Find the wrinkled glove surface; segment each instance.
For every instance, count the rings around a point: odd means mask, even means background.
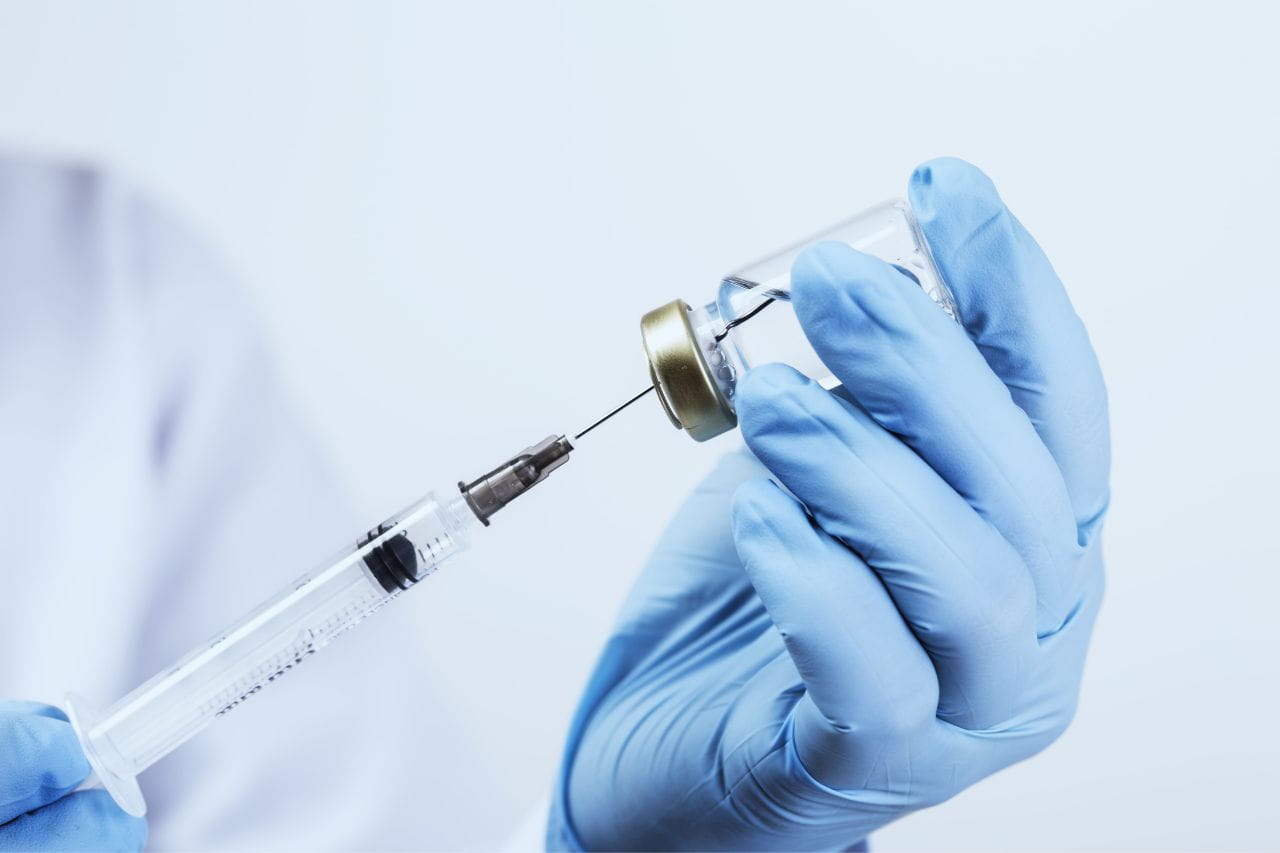
[[[0,851],[140,851],[146,839],[146,822],[123,812],[103,789],[72,792],[91,772],[67,718],[60,710],[36,702],[0,701]]]
[[[840,244],[824,243],[801,254],[793,270],[793,306],[812,344],[844,386],[832,394],[784,365],[749,370],[737,392],[741,429],[751,452],[727,456],[676,515],[632,591],[588,687],[571,732],[548,841],[553,846],[610,849],[846,849],[902,814],[945,800],[980,779],[1043,749],[1064,730],[1074,711],[1089,637],[1104,587],[1099,533],[1108,502],[1109,447],[1105,389],[1089,340],[1050,264],[980,170],[947,158],[917,168],[910,181],[910,200],[964,321],[957,325],[895,268]]]

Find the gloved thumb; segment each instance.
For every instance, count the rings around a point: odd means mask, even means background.
[[[90,767],[82,752],[75,734],[65,715],[58,709],[38,703],[8,701],[0,703],[0,756],[4,757],[0,769],[0,823],[5,823],[20,815],[61,798],[80,784],[89,775]]]

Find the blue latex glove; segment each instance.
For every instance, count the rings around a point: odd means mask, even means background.
[[[572,731],[549,844],[614,849],[842,849],[904,813],[945,800],[977,780],[1043,749],[1062,732],[1074,712],[1087,643],[1104,588],[1099,534],[1108,499],[1108,429],[1104,386],[1088,338],[1051,266],[981,172],[958,160],[937,160],[917,169],[910,182],[910,199],[965,322],[961,328],[891,266],[837,243],[805,251],[793,268],[794,307],[813,346],[845,386],[839,397],[780,364],[752,369],[738,386],[741,430],[761,465],[744,453],[726,458],[673,520],[634,589],[583,700]]]
[[[125,814],[104,790],[89,790],[71,793],[91,772],[68,720],[58,709],[37,703],[8,701],[0,703],[0,851],[75,850],[91,851],[140,850],[147,836],[145,821]]]

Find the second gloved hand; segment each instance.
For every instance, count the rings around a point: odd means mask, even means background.
[[[760,463],[742,454],[727,458],[674,519],[629,599],[575,720],[551,842],[606,849],[846,849],[898,816],[939,801],[1050,744],[1073,715],[1086,649],[1103,588],[1099,530],[1108,500],[1106,396],[1089,342],[1048,262],[981,173],[960,161],[943,160],[918,168],[910,186],[913,206],[964,319],[959,327],[896,269],[840,244],[824,244],[802,254],[793,271],[794,307],[813,346],[844,385],[839,397],[780,364],[756,368],[738,384],[741,432]]]
[[[68,720],[58,709],[32,702],[0,701],[0,851],[93,851],[140,850],[146,839],[146,822],[124,813],[104,790],[74,791],[91,772]]]

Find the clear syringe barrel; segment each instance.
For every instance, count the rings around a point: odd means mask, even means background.
[[[303,576],[224,631],[99,714],[80,697],[68,696],[67,707],[87,757],[101,783],[127,812],[141,816],[146,806],[135,776],[196,734],[214,719],[228,713],[308,659],[313,654],[466,547],[467,529],[481,521],[463,494],[444,504],[431,494],[372,530],[352,549],[319,571]]]

